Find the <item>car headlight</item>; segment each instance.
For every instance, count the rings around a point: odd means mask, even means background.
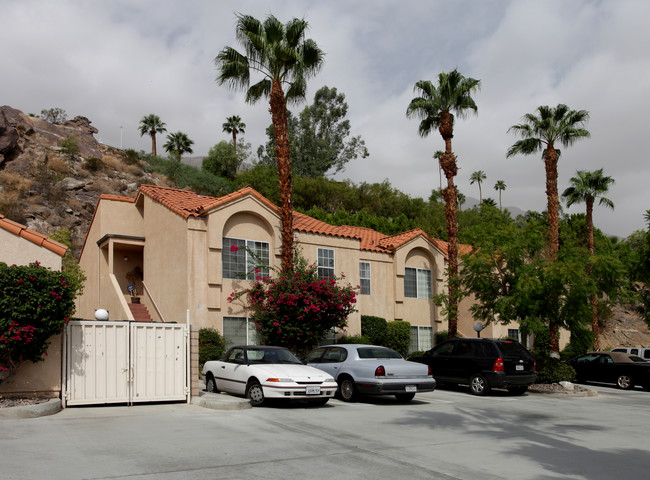
[[[289,378],[267,378],[266,380],[267,382],[282,383],[295,383],[293,379]]]
[[[324,382],[336,382],[334,378],[332,377],[328,377],[324,379]]]

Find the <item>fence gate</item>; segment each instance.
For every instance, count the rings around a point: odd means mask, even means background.
[[[188,355],[188,328],[181,324],[101,321],[70,321],[66,328],[65,377],[64,391],[65,405],[76,405],[162,401],[187,400],[189,393],[187,369]]]

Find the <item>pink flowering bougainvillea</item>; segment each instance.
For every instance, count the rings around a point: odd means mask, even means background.
[[[356,301],[356,291],[349,285],[340,285],[336,278],[322,279],[318,277],[316,265],[307,266],[303,259],[298,259],[295,264],[294,272],[287,276],[280,274],[278,278],[258,277],[251,287],[231,294],[227,301],[245,299],[249,308],[252,312],[251,317],[264,344],[287,347],[295,353],[302,354],[318,344],[325,334],[334,328],[346,328],[348,315],[353,312]]]
[[[40,361],[47,352],[50,337],[61,332],[65,324],[74,312],[74,300],[78,292],[71,285],[71,280],[68,274],[50,270],[35,263],[25,266],[8,266],[0,261],[0,383],[13,375],[21,362],[28,360],[34,362]]]

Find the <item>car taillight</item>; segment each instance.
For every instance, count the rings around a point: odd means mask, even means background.
[[[386,372],[384,366],[381,366],[381,365],[377,367],[375,371],[375,376],[379,377],[380,376],[386,376]]]
[[[429,364],[428,367],[428,375],[431,376],[433,375],[432,370],[432,368]]]
[[[499,358],[495,360],[493,367],[493,371],[496,372],[504,372],[504,362],[502,358]]]
[[[534,358],[533,367],[533,371],[537,372],[536,371],[536,361]]]

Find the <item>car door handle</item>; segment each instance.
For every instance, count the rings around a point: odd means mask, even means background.
[[[225,366],[221,366],[222,369],[225,369]]]

